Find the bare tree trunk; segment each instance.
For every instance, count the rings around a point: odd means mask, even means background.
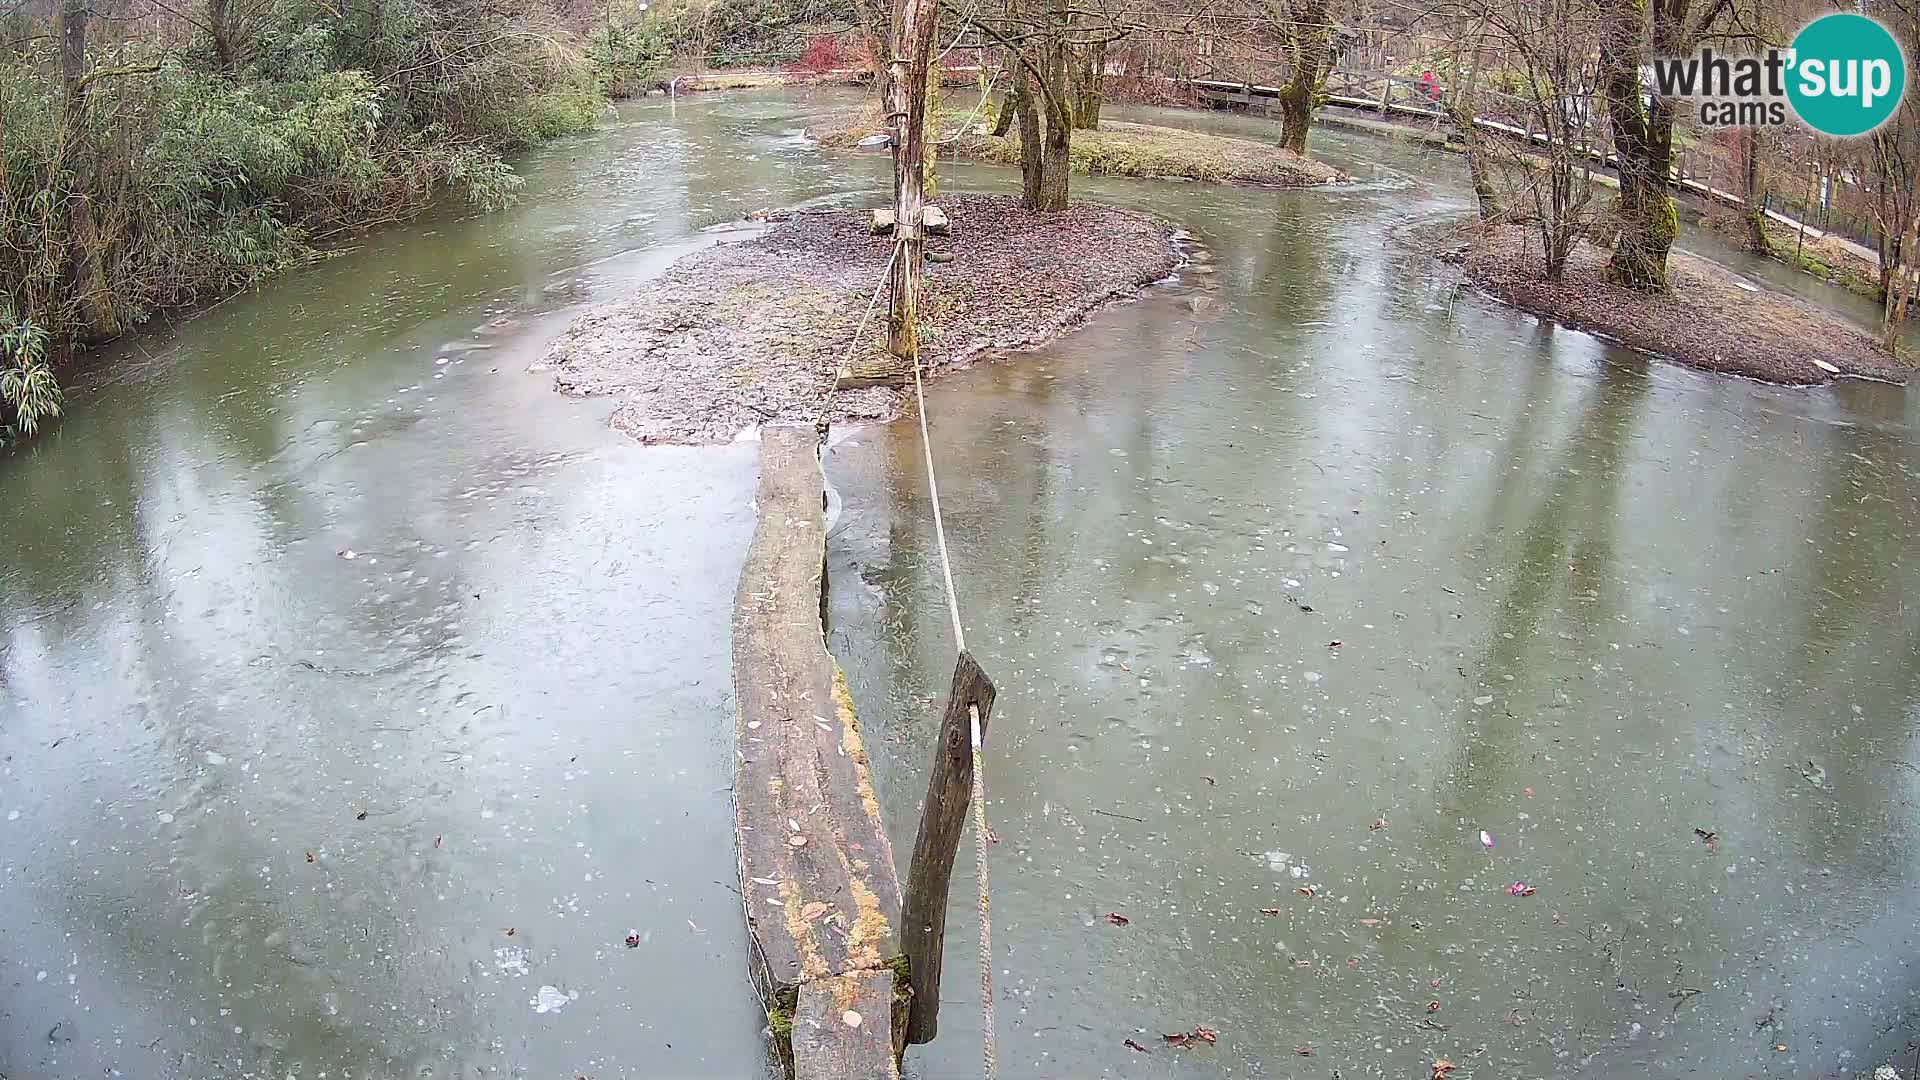
[[[58,21],[63,92],[61,152],[68,176],[75,178],[68,193],[69,219],[69,270],[89,338],[102,339],[116,336],[122,328],[113,308],[105,270],[105,257],[90,192],[84,185],[91,172],[86,161],[89,139],[87,116],[87,27],[90,11],[87,0],[62,0]]]
[[[1278,97],[1282,115],[1281,148],[1304,156],[1311,122],[1320,90],[1320,84],[1330,60],[1332,29],[1329,0],[1291,0],[1283,10],[1288,21],[1288,56],[1292,74]]]
[[[1071,138],[1074,125],[1072,92],[1069,75],[1071,59],[1066,33],[1071,18],[1067,0],[1048,0],[1040,67],[1043,76],[1042,95],[1044,134],[1038,192],[1030,209],[1049,211],[1066,209],[1070,184],[1069,169]]]
[[[1493,220],[1500,215],[1499,197],[1493,182],[1492,167],[1483,135],[1474,121],[1472,99],[1456,98],[1448,107],[1449,114],[1462,140],[1480,218],[1484,221]]]
[[[1741,135],[1743,189],[1742,194],[1748,231],[1748,249],[1760,255],[1771,255],[1771,244],[1765,227],[1766,219],[1765,210],[1766,194],[1760,179],[1759,160],[1759,132],[1757,128],[1746,128]]]
[[[1642,101],[1641,67],[1646,51],[1645,7],[1631,0],[1617,3],[1604,29],[1600,49],[1601,80],[1614,142],[1619,182],[1618,214],[1620,230],[1607,273],[1610,281],[1641,291],[1665,290],[1667,259],[1678,228],[1677,207],[1668,192],[1672,155],[1673,103],[1656,96],[1650,109]]]
[[[1009,90],[1000,97],[995,114],[995,118],[990,130],[991,135],[995,137],[1004,137],[1011,129],[1017,118],[1017,110],[1014,90]]]
[[[888,16],[885,8],[875,6],[874,0],[853,0],[863,46],[867,54],[867,64],[872,79],[875,104],[884,109],[891,98],[888,82]]]
[[[1073,124],[1076,129],[1097,130],[1099,126],[1099,114],[1103,104],[1106,57],[1106,43],[1100,42],[1073,51]]]
[[[1895,270],[1887,299],[1883,324],[1882,346],[1888,353],[1897,355],[1908,303],[1914,288],[1914,278],[1920,275],[1920,267],[1909,268],[1902,265]]]
[[[895,234],[900,245],[890,279],[889,352],[909,366],[918,362],[917,303],[924,253],[923,211],[926,173],[926,100],[937,0],[903,0],[896,14],[894,50],[889,62],[890,118],[894,126]]]
[[[217,62],[221,72],[230,74],[234,71],[236,64],[234,32],[231,22],[231,0],[207,0],[207,17]]]
[[[1013,78],[1012,107],[1018,121],[1021,150],[1022,204],[1026,209],[1039,209],[1043,198],[1043,171],[1045,149],[1040,108],[1036,95],[1033,76],[1022,62],[1015,66]]]

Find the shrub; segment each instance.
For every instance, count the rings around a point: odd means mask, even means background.
[[[18,436],[32,436],[42,420],[59,416],[62,400],[62,392],[44,358],[45,330],[18,315],[10,304],[0,299],[0,443]]]
[[[845,52],[839,39],[831,34],[819,34],[812,38],[803,52],[790,66],[790,71],[807,74],[823,74],[847,66]]]

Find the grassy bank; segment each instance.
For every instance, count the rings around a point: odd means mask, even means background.
[[[159,313],[247,289],[314,256],[320,243],[410,216],[449,192],[484,210],[512,202],[520,182],[502,155],[538,142],[592,127],[609,97],[637,88],[665,60],[665,47],[632,10],[575,26],[560,7],[502,7],[479,0],[392,0],[367,8],[235,0],[209,8],[206,21],[155,11],[126,19],[97,19],[75,0],[50,17],[0,16],[0,296],[0,440],[31,434],[60,410],[55,373],[78,349],[117,337]]]
[[[1314,186],[1346,179],[1334,168],[1266,143],[1140,124],[1103,121],[1100,129],[1075,131],[1069,157],[1074,171],[1097,175],[1185,179],[1206,182],[1238,182],[1290,187]],[[1021,152],[1017,129],[999,137],[981,132],[982,120],[977,117],[968,125],[969,111],[945,111],[936,125],[942,139],[954,139],[941,147],[941,155],[956,154],[962,159],[1002,165],[1019,165]],[[885,131],[882,121],[865,110],[850,110],[823,117],[809,127],[809,134],[824,147],[852,148],[861,138]]]

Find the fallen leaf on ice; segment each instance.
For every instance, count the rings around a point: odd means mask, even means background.
[[[1184,1048],[1190,1046],[1197,1041],[1203,1041],[1209,1044],[1215,1043],[1217,1039],[1217,1032],[1203,1026],[1198,1026],[1188,1032],[1182,1033],[1163,1034],[1162,1038],[1170,1045]]]

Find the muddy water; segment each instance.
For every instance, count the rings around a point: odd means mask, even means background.
[[[1467,206],[1453,173],[1407,148],[1329,138],[1319,144],[1361,180],[1339,191],[1271,193],[1091,182],[1080,191],[1177,215],[1207,252],[1178,282],[1019,362],[981,368],[936,385],[928,407],[969,644],[1000,685],[990,756],[1000,1059],[1006,1076],[1426,1077],[1440,1058],[1472,1077],[1823,1076],[1870,1070],[1920,1035],[1915,797],[1920,794],[1920,613],[1913,606],[1920,444],[1902,391],[1858,384],[1809,393],[1696,375],[1548,326],[1456,288],[1450,274],[1382,239],[1395,223]],[[916,426],[859,433],[831,459],[847,509],[833,549],[834,633],[865,715],[892,728],[874,739],[898,850],[908,845],[952,656]],[[940,1041],[914,1053],[919,1076],[972,1075],[979,1051],[971,858],[960,860]],[[1162,1034],[1214,1029],[1218,1044],[1173,1049]]]
[[[1390,223],[1465,204],[1449,163],[1393,144],[1330,134],[1321,143],[1363,182],[1309,195],[1102,182],[1082,191],[1177,216],[1210,248],[1209,267],[1035,356],[943,383],[932,405],[972,644],[1004,686],[992,758],[1004,1075],[1420,1075],[1441,1054],[1482,1076],[1809,1073],[1905,1040],[1911,952],[1912,616],[1901,604],[1914,517],[1911,417],[1901,396],[1867,387],[1793,394],[1651,367],[1456,291],[1433,265],[1380,242]],[[536,155],[520,209],[401,228],[136,345],[52,434],[0,465],[0,947],[0,1071],[9,1076],[757,1076],[764,1067],[732,881],[726,612],[751,519],[752,448],[636,449],[604,431],[605,404],[560,401],[525,366],[574,309],[719,236],[700,227],[766,205],[870,199],[884,162],[815,155],[792,132],[817,99],[765,93],[633,105],[604,132]],[[847,505],[835,543],[835,644],[850,662],[903,843],[950,650],[936,597],[914,428],[855,432],[832,459]],[[912,1056],[920,1076],[970,1075],[977,1047],[968,914],[958,910],[943,1039]],[[1157,1034],[1206,1024],[1217,1046],[1163,1051]],[[948,169],[955,187],[1006,187],[1007,173]]]

